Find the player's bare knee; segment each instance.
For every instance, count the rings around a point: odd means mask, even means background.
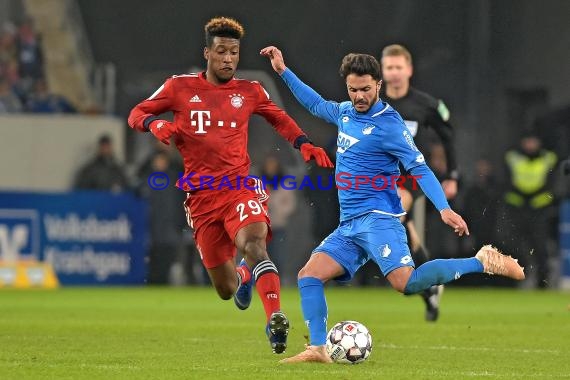
[[[246,261],[250,266],[259,262],[267,259],[268,257],[266,250],[266,241],[268,230],[266,223],[252,223],[239,230],[237,234],[234,242],[237,248],[245,257]]]
[[[394,278],[390,280],[389,281],[393,289],[401,293],[404,293],[409,278],[397,277],[399,278]]]
[[[400,267],[387,275],[387,279],[391,285],[393,289],[401,293],[404,293],[409,280],[413,271],[413,267]]]
[[[265,244],[261,240],[257,239],[246,241],[243,247],[242,251],[249,265],[253,263],[255,264],[268,258],[268,255],[265,248]]]
[[[398,283],[393,283],[395,284],[391,284],[394,290],[395,289],[397,291],[401,293],[404,293],[406,286],[407,282],[406,284]]]
[[[327,282],[330,278],[330,277],[327,273],[322,271],[315,267],[310,265],[306,265],[302,268],[301,268],[298,274],[297,278],[298,280],[303,278],[310,277],[316,278],[324,282]]]
[[[311,277],[310,267],[309,270],[305,264],[299,271],[297,277],[298,280],[307,277]]]

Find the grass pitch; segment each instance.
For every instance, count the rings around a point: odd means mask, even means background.
[[[480,290],[448,287],[444,293],[440,320],[434,324],[423,321],[423,304],[419,297],[404,297],[386,288],[360,288],[328,287],[329,325],[344,319],[359,320],[370,329],[374,343],[371,359],[359,365],[277,364],[282,355],[272,354],[264,332],[264,316],[259,299],[255,298],[249,310],[239,312],[232,301],[220,301],[211,288],[66,288],[54,291],[0,291],[0,379],[320,379],[570,379],[570,293],[544,291],[540,292],[488,289]],[[292,322],[287,355],[295,354],[303,349],[307,332],[302,320],[296,288],[283,291],[283,307]]]

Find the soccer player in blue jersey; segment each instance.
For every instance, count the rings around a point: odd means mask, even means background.
[[[410,84],[413,72],[412,55],[406,47],[396,44],[383,47],[380,61],[383,81],[380,96],[385,101],[400,114],[413,137],[416,145],[421,152],[428,151],[432,145],[430,129],[437,136],[444,150],[447,170],[441,179],[441,184],[447,199],[453,199],[457,193],[459,175],[455,146],[455,127],[451,122],[450,112],[443,101],[434,97],[427,93],[419,90]],[[399,188],[399,192],[404,210],[409,213],[401,219],[405,226],[411,253],[416,265],[420,265],[429,260],[430,255],[421,240],[410,210],[419,199],[425,200],[424,195],[418,187],[414,188],[411,182],[407,181]],[[440,299],[443,291],[443,285],[437,285],[425,290],[418,295],[422,297],[426,307],[425,314],[426,320],[434,322],[438,319]]]
[[[440,212],[442,221],[451,227],[460,237],[469,232],[466,222],[450,208],[441,186],[415,145],[412,137],[399,114],[386,103],[380,100],[381,70],[379,63],[373,56],[362,54],[348,54],[342,61],[340,73],[346,84],[350,101],[341,102],[327,101],[298,78],[285,64],[281,51],[272,45],[261,50],[260,54],[269,58],[273,68],[282,78],[299,102],[313,114],[338,127],[336,175],[343,174],[342,189],[339,183],[340,225],[313,251],[311,257],[298,274],[298,282],[304,319],[309,329],[310,343],[301,354],[282,360],[287,363],[302,362],[332,362],[325,349],[328,311],[324,293],[324,283],[330,280],[349,281],[360,267],[369,260],[373,260],[394,289],[405,294],[416,294],[434,285],[450,282],[468,273],[491,273],[519,280],[524,279],[524,271],[512,257],[503,255],[490,245],[484,246],[471,258],[431,260],[416,269],[407,244],[405,230],[398,218],[405,213],[395,187],[378,183],[373,179],[384,178],[389,179],[399,175],[398,162],[413,175],[428,198]]]

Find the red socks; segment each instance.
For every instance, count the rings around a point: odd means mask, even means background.
[[[273,312],[280,310],[280,281],[277,269],[274,263],[269,260],[264,260],[255,265],[252,271],[255,280],[257,291],[264,307],[268,321]]]
[[[280,280],[278,274],[270,272],[262,274],[256,281],[256,285],[257,291],[262,302],[264,307],[267,319],[268,320],[273,312],[280,310]]]

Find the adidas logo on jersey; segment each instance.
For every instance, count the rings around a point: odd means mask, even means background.
[[[189,101],[190,102],[202,102],[198,95],[194,95]]]

